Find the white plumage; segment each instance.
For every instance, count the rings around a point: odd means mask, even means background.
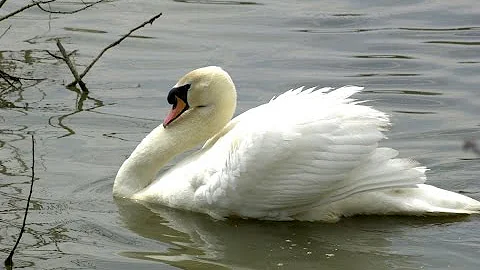
[[[158,203],[178,208],[206,213],[217,218],[232,216],[277,220],[290,220],[294,219],[334,221],[341,217],[359,214],[410,214],[414,215],[457,214],[473,213],[480,209],[480,203],[468,197],[424,184],[426,168],[409,159],[398,159],[396,150],[378,147],[378,143],[384,136],[381,132],[390,125],[388,115],[352,99],[352,95],[362,90],[361,86],[346,86],[338,89],[324,88],[297,89],[288,91],[265,104],[250,110],[227,122],[231,115],[218,120],[215,115],[229,115],[228,106],[235,108],[235,100],[227,101],[223,96],[226,91],[236,91],[227,73],[216,67],[206,67],[189,73],[176,84],[175,89],[189,84],[186,103],[189,109],[177,116],[178,104],[174,104],[172,120],[164,126],[159,126],[146,137],[118,172],[114,187],[114,194],[152,203]],[[194,142],[208,140],[202,149],[178,164],[155,180],[155,175],[166,162],[183,149],[175,151],[164,149],[189,148]],[[204,128],[227,118],[219,128]],[[142,171],[145,166],[156,173]],[[179,92],[171,94],[178,98]]]

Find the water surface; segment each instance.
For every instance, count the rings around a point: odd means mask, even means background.
[[[203,0],[139,1],[111,1],[74,15],[49,15],[34,8],[0,24],[0,32],[11,24],[11,28],[0,40],[0,65],[3,70],[19,75],[46,79],[17,91],[3,90],[0,95],[0,249],[5,258],[18,233],[29,188],[31,156],[30,133],[36,137],[36,179],[27,229],[15,256],[16,268],[40,269],[320,269],[479,269],[480,217],[431,218],[367,217],[349,218],[335,224],[296,222],[279,223],[244,220],[215,221],[207,216],[160,207],[149,208],[128,201],[112,199],[111,190],[116,172],[123,161],[146,134],[161,122],[167,111],[166,93],[179,77],[191,69],[208,65],[220,65],[232,74],[239,92],[238,113],[268,101],[271,97],[291,88],[303,85],[339,86],[350,84],[366,86],[366,91],[357,96],[390,114],[394,125],[383,145],[400,149],[401,157],[412,157],[429,167],[428,183],[480,199],[480,159],[472,153],[462,151],[463,139],[480,138],[478,111],[480,106],[480,6],[475,0],[451,1],[272,1],[215,1]],[[68,50],[78,50],[74,58],[82,68],[105,46],[158,12],[165,13],[162,17],[104,55],[85,79],[91,92],[87,97],[64,87],[72,79],[65,64],[50,57],[44,50],[56,51],[55,38],[60,38]],[[22,6],[22,1],[7,1],[0,15]],[[51,6],[66,10],[80,7],[81,3],[73,1]]]

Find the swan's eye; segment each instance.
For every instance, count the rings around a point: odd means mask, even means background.
[[[203,108],[208,106],[206,105],[201,105],[197,106],[199,108]]]

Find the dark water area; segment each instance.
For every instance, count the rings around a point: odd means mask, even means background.
[[[367,87],[357,97],[388,113],[394,124],[382,144],[400,150],[401,157],[412,157],[429,168],[427,183],[480,199],[480,157],[461,149],[465,139],[480,139],[480,4],[474,0],[452,1],[213,1],[205,0],[139,1],[110,1],[73,15],[49,14],[33,8],[0,23],[0,33],[11,27],[0,39],[0,70],[23,77],[46,78],[39,82],[26,82],[20,90],[12,90],[0,80],[0,237],[0,256],[5,259],[19,232],[30,184],[31,148],[30,133],[36,138],[36,178],[26,230],[15,256],[15,268],[32,269],[382,269],[480,269],[480,216],[441,218],[360,217],[345,219],[335,224],[300,222],[268,222],[241,220],[216,221],[207,216],[160,207],[149,208],[129,201],[114,200],[110,191],[119,166],[146,134],[161,123],[169,107],[166,98],[168,91],[185,72],[201,66],[220,65],[231,74],[236,84],[239,96],[237,114],[256,106],[293,87],[359,85]],[[105,54],[84,79],[91,92],[87,95],[64,88],[73,79],[65,64],[49,56],[44,50],[57,51],[55,39],[60,38],[68,51],[76,50],[75,61],[81,71],[107,45],[159,12],[165,14]],[[50,6],[58,11],[83,7],[81,1],[60,1]],[[31,2],[25,1],[8,1],[0,10],[0,17]]]

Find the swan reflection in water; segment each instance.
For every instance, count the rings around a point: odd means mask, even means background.
[[[446,244],[442,238],[449,226],[457,221],[462,221],[469,216],[437,217],[404,217],[364,216],[344,219],[337,223],[299,222],[301,221],[284,222],[232,219],[219,221],[203,214],[169,208],[155,204],[140,204],[127,199],[115,199],[124,226],[146,239],[140,240],[139,245],[123,251],[119,255],[130,258],[166,264],[184,269],[267,269],[282,266],[286,269],[296,268],[301,269],[315,269],[321,266],[325,269],[387,269],[418,266],[440,256],[437,252],[429,257],[425,246],[425,237],[432,239],[431,233],[439,234],[438,240],[440,245]],[[432,249],[436,243],[430,243]],[[144,242],[154,242],[143,245]]]

